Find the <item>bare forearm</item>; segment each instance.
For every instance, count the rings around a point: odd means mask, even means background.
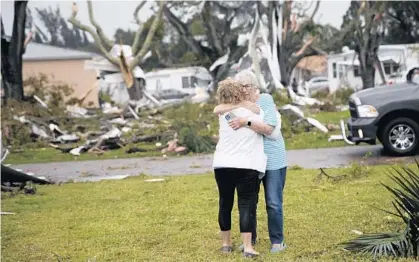
[[[219,104],[221,105],[217,105],[214,109],[214,114],[219,115],[221,115],[237,108],[241,106],[240,105],[224,104]]]
[[[254,103],[248,101],[244,101],[236,105],[230,104],[223,104],[217,105],[214,109],[214,114],[219,115],[221,115],[228,112],[238,108],[241,107],[245,108],[253,112],[253,113],[258,114],[260,113],[260,109],[259,106]]]
[[[274,127],[267,124],[261,121],[252,121],[251,124],[250,129],[260,134],[265,135],[271,135],[274,129]]]

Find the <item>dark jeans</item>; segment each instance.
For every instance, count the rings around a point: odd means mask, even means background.
[[[254,226],[256,217],[255,216],[254,210],[256,210],[257,194],[259,182],[258,176],[259,172],[254,170],[231,168],[220,168],[215,170],[215,178],[218,186],[219,194],[219,213],[218,218],[221,231],[226,231],[231,230],[231,214],[234,202],[234,196],[235,190],[237,187],[238,204],[240,219],[240,233],[251,233]]]
[[[265,175],[262,180],[264,186],[265,192],[265,198],[268,217],[268,228],[270,240],[272,244],[279,244],[284,241],[283,224],[283,210],[282,206],[283,200],[283,192],[285,185],[287,167],[277,170],[267,170]],[[254,222],[254,226],[252,232],[252,242],[255,243],[257,236],[257,221],[255,218]],[[256,207],[253,212],[256,219]]]

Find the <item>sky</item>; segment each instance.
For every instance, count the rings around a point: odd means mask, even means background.
[[[107,1],[93,0],[94,14],[95,18],[102,27],[107,36],[112,37],[117,28],[130,29],[134,30],[138,27],[134,24],[133,12],[140,1]],[[340,29],[342,18],[349,6],[350,0],[330,1],[322,0],[317,14],[315,17],[315,21],[321,24],[330,24]],[[70,17],[72,10],[72,5],[73,1],[38,1],[30,0],[28,6],[32,10],[32,14],[36,16],[35,8],[47,8],[50,6],[55,10],[58,5],[63,17]],[[11,34],[13,18],[13,1],[9,0],[1,0],[1,7],[0,11],[2,16],[5,29],[7,34]],[[76,1],[78,5],[78,19],[83,23],[88,24],[89,20],[88,18],[87,5],[85,1]],[[139,16],[142,21],[146,21],[153,13],[147,5],[140,11]],[[35,23],[39,25],[39,19],[35,19]],[[308,0],[304,2],[310,2]]]

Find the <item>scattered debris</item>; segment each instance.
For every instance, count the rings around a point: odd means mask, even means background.
[[[166,154],[168,152],[173,152],[186,154],[187,152],[187,148],[183,146],[178,146],[177,144],[178,142],[177,135],[176,133],[174,138],[168,142],[167,143],[168,147],[161,150],[163,151],[160,151],[164,154]]]
[[[353,232],[355,234],[359,235],[363,235],[363,232],[356,230],[351,230],[351,232]]]
[[[94,176],[79,178],[75,179],[74,182],[96,182],[104,180],[119,180],[124,179],[130,176],[131,175],[114,175],[112,176]]]
[[[342,135],[331,135],[329,139],[328,138],[328,142],[337,141],[345,140],[344,139]]]
[[[33,183],[42,184],[52,184],[52,182],[24,173],[18,170],[13,169],[2,164],[1,167],[1,182],[2,184],[9,183],[25,183],[28,181],[32,181]]]
[[[317,181],[323,180],[322,179],[322,177],[326,177],[326,179],[331,181],[334,182],[338,182],[346,178],[347,176],[348,175],[344,175],[332,176],[328,175],[323,168],[320,168],[320,172],[318,176],[317,177]]]
[[[329,130],[322,124],[317,120],[310,117],[307,117],[306,119],[308,123],[314,126],[320,130],[325,133],[328,133]]]
[[[141,152],[147,152],[147,150],[136,147],[133,147],[129,149],[125,152],[129,154]]]
[[[1,215],[15,215],[15,213],[11,212],[2,212],[4,211],[0,212]]]
[[[82,118],[91,117],[87,115],[88,111],[84,108],[80,107],[76,105],[70,106],[69,104],[66,108],[67,112],[71,115],[70,116]]]
[[[162,178],[157,178],[155,179],[149,179],[143,181],[145,182],[162,182],[166,180]]]
[[[34,95],[34,97],[33,95],[34,99],[38,101],[42,106],[43,107],[47,109],[48,109],[48,105],[39,98],[38,96]]]

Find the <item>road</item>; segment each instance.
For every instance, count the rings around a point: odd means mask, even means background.
[[[44,176],[54,181],[61,182],[70,180],[79,181],[99,180],[103,178],[112,178],[113,176],[146,174],[152,176],[165,176],[195,174],[205,173],[211,171],[212,155],[202,155],[200,156],[189,156],[169,158],[165,159],[161,157],[150,158],[113,159],[89,161],[65,162],[13,165],[11,167],[32,173],[36,176]],[[339,167],[348,166],[354,162],[371,165],[404,162],[414,160],[411,158],[392,158],[387,156],[383,156],[381,146],[356,146],[352,147],[331,148],[315,149],[293,150],[287,151],[288,162],[289,166],[297,166],[309,169]]]

